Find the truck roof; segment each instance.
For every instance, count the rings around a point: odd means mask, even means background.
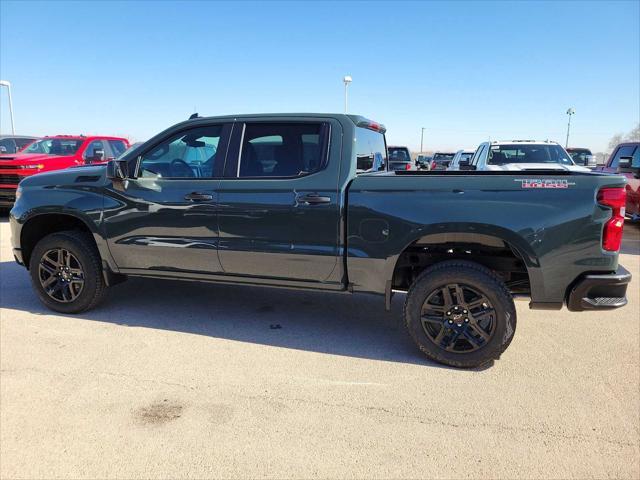
[[[58,139],[81,140],[106,139],[109,140],[127,140],[126,138],[106,135],[87,135],[89,136],[81,135],[54,135],[42,137],[42,139]]]
[[[246,118],[264,118],[311,117],[324,118],[328,117],[348,119],[357,126],[377,131],[381,133],[386,133],[386,127],[382,124],[369,119],[360,115],[337,113],[270,113],[248,114],[226,115],[201,117],[196,114],[192,115],[189,119],[182,123],[196,122],[205,120],[236,120]]]
[[[544,145],[551,145],[549,144],[559,145],[558,142],[547,140],[542,141],[534,140],[520,140],[514,139],[516,140],[511,140],[491,141],[490,144],[493,145],[501,145],[519,143],[517,144]]]

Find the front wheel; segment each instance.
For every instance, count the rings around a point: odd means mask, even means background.
[[[104,295],[106,287],[102,274],[100,258],[95,244],[89,234],[81,231],[64,231],[51,234],[45,237],[37,243],[30,257],[29,268],[33,286],[42,302],[50,309],[63,313],[78,313],[92,308],[100,302]]]
[[[516,312],[512,297],[505,285],[492,271],[476,263],[465,261],[446,261],[428,268],[418,276],[408,292],[404,309],[404,317],[407,330],[420,349],[432,360],[447,365],[466,368],[479,366],[499,358],[511,342],[516,329]]]

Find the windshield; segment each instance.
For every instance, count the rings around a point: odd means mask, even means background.
[[[455,155],[454,153],[436,153],[433,158],[434,161],[437,162],[447,161],[451,161]]]
[[[541,145],[537,144],[531,145],[521,144],[523,145],[513,144],[511,145],[492,145],[488,157],[488,164],[495,165],[502,165],[510,163],[552,163],[566,165],[573,165],[573,162],[563,148],[558,145],[550,144]]]
[[[390,161],[401,162],[410,162],[411,158],[408,149],[404,147],[388,147],[389,159]]]
[[[53,138],[51,139],[44,139],[35,142],[26,148],[22,153],[37,153],[49,155],[71,155],[75,154],[82,144],[84,140],[82,139],[69,139]]]

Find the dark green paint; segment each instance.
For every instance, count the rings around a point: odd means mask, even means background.
[[[384,294],[400,253],[412,243],[445,242],[453,238],[499,239],[511,245],[525,261],[530,278],[532,302],[538,305],[563,303],[567,287],[584,272],[611,272],[617,269],[617,254],[604,252],[600,247],[602,227],[611,212],[596,205],[595,194],[602,186],[624,186],[623,177],[593,174],[560,176],[574,184],[565,189],[523,189],[518,178],[538,178],[542,174],[448,174],[408,175],[382,174],[355,175],[355,153],[353,147],[357,118],[343,115],[311,114],[198,118],[167,129],[125,158],[133,169],[136,157],[164,138],[189,126],[216,123],[234,124],[259,121],[323,121],[331,123],[331,139],[328,165],[324,170],[301,178],[256,180],[227,178],[170,180],[136,179],[113,181],[106,178],[104,167],[78,168],[32,176],[21,182],[23,194],[11,213],[12,243],[19,254],[21,227],[39,215],[62,214],[78,217],[93,232],[105,267],[113,272],[133,275],[260,284],[333,290],[350,290]],[[306,205],[296,202],[297,195],[314,192],[332,199],[327,205]],[[196,191],[212,194],[211,202],[195,203],[184,200],[184,195]],[[82,181],[88,176],[99,176],[97,181]]]

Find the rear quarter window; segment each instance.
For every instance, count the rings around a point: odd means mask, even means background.
[[[356,130],[356,140],[355,144],[356,152],[356,167],[358,172],[369,171],[377,171],[386,169],[387,161],[387,155],[386,144],[384,135],[378,132],[364,128],[358,127]]]

